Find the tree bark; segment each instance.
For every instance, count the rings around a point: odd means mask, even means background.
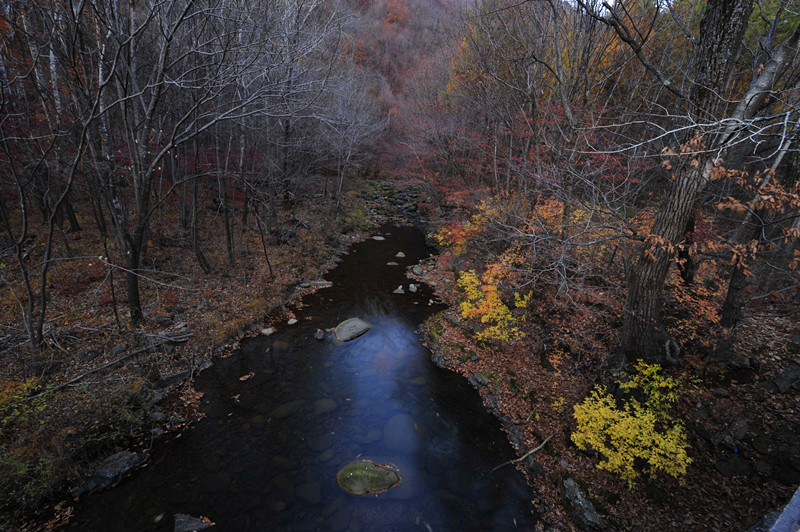
[[[742,46],[742,41],[753,7],[753,0],[709,0],[701,24],[701,32],[692,77],[694,84],[690,93],[691,114],[698,121],[717,120],[726,103],[727,86],[735,62]],[[663,290],[673,255],[663,249],[645,249],[640,253],[630,272],[623,324],[623,347],[627,360],[633,360],[640,357],[652,362],[665,363],[670,362],[673,342],[669,338],[663,322]],[[706,151],[696,157],[696,165],[689,165],[674,176],[655,218],[652,233],[674,246],[683,239],[687,225],[694,212],[695,202],[705,186],[714,167],[715,149],[723,147],[729,132],[723,129],[716,137]]]

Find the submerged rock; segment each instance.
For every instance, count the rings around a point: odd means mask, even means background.
[[[383,431],[384,444],[386,448],[395,453],[406,455],[415,452],[417,445],[417,424],[414,418],[407,414],[403,413],[398,413],[391,418],[385,425]]]
[[[296,401],[289,402],[279,406],[271,411],[270,415],[273,419],[280,420],[288,417],[292,415],[298,411],[306,404],[306,400],[294,400]]]
[[[340,323],[336,328],[334,332],[336,339],[343,342],[350,341],[362,335],[371,329],[372,325],[365,321],[358,318],[351,318]]]
[[[361,496],[370,493],[380,493],[397,486],[400,482],[401,478],[397,472],[389,466],[376,464],[368,460],[352,462],[341,469],[337,475],[337,482],[341,489],[352,495]]]
[[[393,291],[393,294],[404,294],[405,292],[402,285],[401,284],[398,288]]]
[[[314,410],[316,414],[323,414],[334,410],[339,406],[335,400],[328,398],[322,398],[314,401]]]

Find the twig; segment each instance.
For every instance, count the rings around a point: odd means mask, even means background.
[[[89,375],[93,374],[114,365],[143,352],[156,349],[168,343],[170,343],[167,341],[159,343],[137,350],[123,356],[113,361],[92,369],[65,382],[57,386],[45,390],[39,393],[8,405],[11,406],[25,402],[45,395],[67,387],[84,378]]]
[[[532,454],[543,448],[552,437],[552,435],[550,435],[537,447],[529,451],[521,457],[507,461],[493,468],[491,472],[495,471],[506,465],[517,463],[523,460]]]

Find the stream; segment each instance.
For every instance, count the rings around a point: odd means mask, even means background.
[[[379,233],[385,240],[369,240],[353,245],[338,267],[325,278],[334,284],[304,298],[302,307],[294,311],[299,322],[292,326],[281,324],[277,334],[244,340],[238,353],[217,362],[198,376],[195,387],[205,394],[200,405],[207,416],[178,438],[152,449],[148,467],[141,469],[112,489],[82,498],[68,527],[84,531],[173,530],[175,513],[207,517],[217,525],[210,530],[356,531],[447,530],[532,530],[536,522],[530,501],[531,492],[522,474],[510,465],[493,472],[492,468],[515,456],[497,420],[484,410],[478,393],[460,376],[434,366],[414,329],[437,309],[431,289],[423,284],[416,293],[410,292],[405,269],[429,254],[421,230],[409,227],[383,226]],[[339,489],[335,477],[341,467],[358,458],[393,465],[401,475],[400,485],[378,495],[352,496]],[[329,329],[350,317],[360,317],[374,326],[365,335],[346,343],[315,339],[317,329]],[[403,284],[404,294],[392,293]]]

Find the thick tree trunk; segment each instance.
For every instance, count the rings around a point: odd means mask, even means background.
[[[693,116],[701,122],[716,120],[726,104],[725,97],[731,72],[742,45],[742,40],[753,6],[753,0],[709,0],[701,24],[701,35],[692,77],[694,82],[690,95]],[[675,351],[664,326],[662,305],[663,289],[672,259],[672,254],[663,249],[652,249],[644,247],[630,272],[623,327],[623,349],[628,360],[639,358],[662,363],[669,362]],[[714,166],[711,151],[707,151],[697,157],[696,166],[689,165],[674,176],[655,218],[652,234],[661,239],[668,245],[677,245],[684,237],[686,227],[693,215],[696,201],[706,184]],[[707,148],[712,150],[723,147],[729,132],[722,130]],[[752,101],[738,106],[736,113],[746,115]]]
[[[623,326],[623,347],[628,361],[640,358],[653,362],[669,362],[673,348],[663,323],[662,292],[672,260],[672,253],[657,247],[653,249],[646,243],[630,273]],[[652,232],[673,244],[680,242],[689,219],[693,216],[695,200],[705,183],[704,174],[711,171],[712,161],[706,156],[706,161],[697,168],[680,174],[672,181],[669,191],[656,215]]]

